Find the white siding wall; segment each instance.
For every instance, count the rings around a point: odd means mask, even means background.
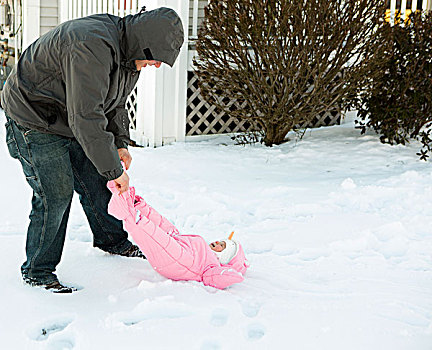
[[[193,27],[194,23],[193,18],[194,20],[194,3],[198,3],[198,13],[197,11],[198,17],[198,27],[204,17],[204,7],[208,4],[208,0],[190,0],[189,3],[189,36],[193,38],[194,38]]]
[[[40,35],[44,34],[55,27],[59,24],[59,8],[57,0],[40,0]]]

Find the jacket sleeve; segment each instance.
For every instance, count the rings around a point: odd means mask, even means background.
[[[203,279],[203,284],[211,286],[220,289],[224,289],[236,283],[243,282],[244,278],[241,273],[238,272],[232,268],[228,266],[213,266],[208,269],[204,272],[202,277]]]
[[[110,86],[110,74],[112,66],[112,58],[110,48],[102,42],[96,41],[81,41],[70,45],[64,48],[61,63],[63,79],[65,84],[69,127],[70,127],[75,137],[82,147],[87,156],[95,166],[100,174],[111,180],[120,176],[123,171],[118,154],[113,133],[107,130],[108,121],[104,112],[104,106]]]
[[[108,122],[107,131],[111,132],[114,136],[114,143],[117,148],[128,148],[130,140],[129,126],[130,122],[127,111],[125,107],[125,102],[127,97],[125,96],[117,107],[113,111],[109,113],[108,118]]]

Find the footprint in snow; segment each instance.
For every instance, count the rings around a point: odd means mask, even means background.
[[[210,323],[214,326],[219,327],[224,326],[227,322],[229,317],[229,313],[228,310],[221,308],[215,308],[217,309],[213,310],[210,320]]]
[[[122,313],[114,314],[113,317],[117,319],[126,326],[133,326],[142,322],[154,320],[169,319],[179,319],[190,316],[193,313],[188,306],[171,300],[166,300],[163,298],[153,300],[145,300],[137,305],[134,310],[128,313]]]
[[[34,326],[27,331],[29,338],[36,341],[44,341],[48,339],[52,334],[57,333],[62,331],[73,321],[73,317],[60,317],[62,318],[52,319],[40,324]]]
[[[247,338],[251,341],[255,341],[261,339],[265,334],[265,329],[263,325],[258,323],[251,323],[247,328],[246,332]]]
[[[73,339],[63,338],[65,339],[58,339],[51,341],[47,344],[46,350],[71,350],[75,347],[75,343]]]
[[[262,303],[258,301],[248,300],[250,301],[242,301],[241,303],[242,311],[244,315],[250,318],[256,317],[260,309],[261,309]]]
[[[218,350],[222,349],[221,345],[219,343],[212,341],[204,341],[200,348],[200,350]]]

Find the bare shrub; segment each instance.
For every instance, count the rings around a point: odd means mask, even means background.
[[[431,130],[432,126],[432,65],[431,61],[432,45],[432,13],[423,13],[417,12],[410,15],[403,26],[396,18],[396,22],[400,24],[392,26],[388,24],[382,26],[374,39],[377,47],[375,65],[373,69],[374,78],[367,81],[363,86],[363,90],[357,103],[358,111],[357,127],[364,133],[368,127],[379,133],[381,142],[392,144],[405,144],[411,140],[418,140],[423,144],[423,148],[418,154],[423,161],[428,158],[432,148]]]
[[[384,19],[384,1],[376,0],[238,0],[211,0],[205,11],[206,16],[197,41],[198,58],[194,62],[199,79],[199,85],[205,98],[229,115],[239,118],[246,118],[257,124],[264,132],[264,143],[269,146],[282,143],[287,133],[297,125],[309,122],[317,115],[337,106],[344,106],[347,101],[358,93],[366,66],[371,64],[371,56],[370,38]],[[228,101],[236,99],[243,108],[230,110]]]

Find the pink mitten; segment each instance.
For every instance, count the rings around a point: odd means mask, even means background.
[[[227,266],[215,266],[206,270],[203,274],[203,284],[211,286],[220,289],[224,289],[233,284],[241,282],[245,279],[242,274],[231,268]]]
[[[108,205],[108,213],[113,216],[120,220],[125,220],[132,217],[134,221],[136,214],[136,210],[134,207],[133,199],[135,195],[135,189],[130,186],[129,190],[121,194],[119,192],[115,185],[114,181],[109,181],[107,185],[112,193],[111,199]]]

